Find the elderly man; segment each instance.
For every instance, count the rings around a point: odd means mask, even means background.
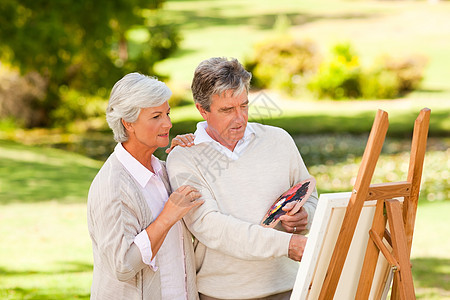
[[[198,123],[193,147],[187,148],[177,147],[168,155],[167,164],[171,185],[174,189],[187,184],[199,190],[205,202],[201,207],[188,213],[183,220],[196,239],[195,253],[197,268],[197,283],[201,299],[289,299],[305,245],[307,239],[299,233],[306,233],[312,221],[317,202],[316,190],[297,214],[281,217],[281,225],[273,229],[260,226],[260,222],[269,208],[278,197],[296,183],[306,179],[310,176],[293,140],[283,129],[255,123],[248,123],[248,93],[251,76],[236,59],[212,58],[200,63],[195,72],[192,85],[192,91],[196,106],[205,121]]]

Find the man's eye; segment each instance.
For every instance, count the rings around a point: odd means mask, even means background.
[[[153,119],[157,119],[161,116],[159,115],[157,115],[153,117]]]

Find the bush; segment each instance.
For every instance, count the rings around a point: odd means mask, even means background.
[[[14,123],[18,126],[32,127],[38,124],[42,114],[45,114],[40,107],[46,95],[47,83],[44,78],[35,72],[31,72],[22,77],[18,72],[0,63],[0,120],[7,120],[8,123]]]
[[[352,98],[377,99],[390,99],[403,96],[407,93],[417,89],[423,78],[424,69],[426,64],[426,58],[415,55],[403,58],[396,58],[389,56],[382,56],[377,60],[372,68],[368,69],[364,69],[359,63],[359,58],[352,49],[350,44],[337,44],[332,51],[332,58],[328,61],[323,62],[320,66],[318,73],[313,76],[308,84],[308,88],[315,93],[318,98],[329,98],[338,100]]]
[[[394,74],[396,78],[398,86],[398,95],[403,95],[414,90],[418,88],[422,80],[423,80],[425,68],[427,63],[427,59],[423,56],[417,55],[411,55],[408,57],[394,57],[385,55],[380,58],[381,64],[384,69]]]
[[[354,52],[350,44],[338,44],[332,49],[333,55],[331,60],[322,63],[317,74],[308,82],[308,88],[316,94],[320,98],[344,99],[351,98],[359,98],[361,94],[360,82],[362,74],[358,56]]]
[[[72,89],[70,89],[66,86],[61,86],[59,90],[61,105],[52,111],[50,116],[53,121],[54,126],[65,127],[70,125],[74,122],[102,116],[104,118],[106,108],[108,101],[103,97],[84,94],[79,91]]]
[[[253,73],[252,85],[257,88],[267,88],[278,89],[293,93],[302,83],[304,78],[306,78],[316,71],[319,63],[319,56],[316,45],[312,42],[307,40],[303,41],[295,40],[290,36],[284,35],[255,45],[253,58],[245,60],[245,68]]]
[[[367,72],[365,75],[361,77],[361,97],[368,99],[386,99],[395,98],[398,94],[399,89],[399,85],[396,76],[394,72],[380,68],[371,72]]]

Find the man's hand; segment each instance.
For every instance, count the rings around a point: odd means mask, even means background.
[[[286,231],[291,233],[295,233],[298,234],[303,231],[306,230],[308,222],[308,215],[306,211],[303,207],[296,213],[292,215],[288,215],[289,211],[291,211],[295,205],[297,203],[293,202],[290,202],[283,207],[283,210],[288,212],[288,213],[280,217],[281,224]]]
[[[306,245],[307,239],[305,236],[293,234],[292,236],[289,244],[288,257],[293,260],[297,261],[301,261],[304,251]]]
[[[190,147],[194,145],[194,143],[195,135],[191,133],[189,134],[181,135],[177,135],[176,137],[172,139],[170,147],[165,150],[166,153],[170,153],[170,152],[173,148],[177,146],[186,147]]]

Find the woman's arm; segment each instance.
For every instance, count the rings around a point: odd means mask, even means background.
[[[203,200],[199,200],[201,194],[193,187],[184,185],[180,187],[174,192],[170,196],[159,216],[145,229],[151,243],[152,260],[160,248],[167,234],[172,226],[186,215],[190,210],[203,204]]]

